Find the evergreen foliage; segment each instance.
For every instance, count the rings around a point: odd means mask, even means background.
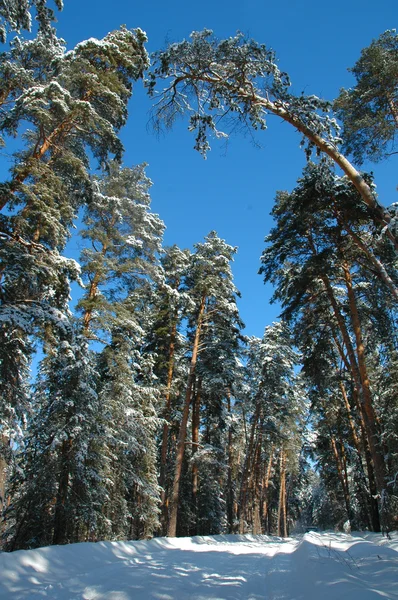
[[[53,28],[54,13],[44,0],[0,2],[0,40],[14,33],[0,57],[0,132],[6,145],[12,136],[21,141],[8,180],[0,186],[0,493],[2,549],[8,550],[104,539],[142,539],[157,535],[208,535],[222,532],[287,535],[296,526],[344,527],[344,523],[386,532],[396,525],[398,456],[397,415],[398,349],[396,331],[398,288],[394,207],[386,211],[379,204],[371,175],[357,172],[339,152],[338,127],[327,101],[291,94],[289,77],[277,67],[274,51],[238,35],[218,43],[207,29],[157,54],[147,84],[152,95],[159,79],[167,82],[157,104],[157,125],[171,126],[176,116],[188,112],[198,151],[206,155],[208,133],[224,137],[215,125],[226,115],[243,127],[265,130],[267,112],[278,115],[301,131],[308,158],[315,149],[321,160],[308,163],[294,191],[278,193],[273,213],[275,222],[262,257],[261,274],[275,286],[274,299],[282,304],[281,320],[266,327],[262,338],[245,338],[231,266],[237,250],[212,231],[191,250],[163,246],[164,223],[152,210],[145,164],[124,168],[120,130],[126,123],[133,82],[143,77],[149,64],[143,31],[122,27],[99,40],[90,38],[68,52]],[[344,122],[345,147],[359,159],[384,157],[394,142],[396,34],[390,30],[366,48],[353,70],[359,85],[341,95],[335,106]],[[80,263],[65,256],[65,246],[79,216],[82,226]],[[19,31],[32,29],[32,14],[39,21],[35,38],[25,40]],[[74,306],[70,302],[71,282],[79,282],[83,290]],[[39,367],[30,371],[33,356],[40,356]],[[334,162],[343,169],[344,175],[335,175]]]
[[[32,25],[32,9],[34,10],[35,18],[38,23],[39,32],[49,37],[54,33],[51,24],[55,19],[55,15],[53,9],[47,6],[47,0],[3,0],[0,5],[0,42],[5,43],[8,32],[19,32],[23,30],[31,31]],[[57,9],[62,10],[63,6],[63,0],[53,0]]]
[[[385,32],[371,43],[368,47],[362,50],[361,55],[353,68],[349,69],[353,74],[356,80],[356,85],[348,90],[342,89],[338,98],[335,102],[337,113],[344,125],[343,136],[345,147],[348,153],[352,154],[360,165],[366,157],[374,161],[378,161],[395,152],[395,141],[398,124],[398,36],[396,30],[390,30]]]

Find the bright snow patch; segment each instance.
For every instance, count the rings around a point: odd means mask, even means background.
[[[231,535],[172,539],[162,538],[138,542],[103,542],[51,547],[0,555],[0,599],[5,600],[73,599],[92,600],[208,600],[389,600],[398,599],[398,534],[393,534],[391,541],[377,534],[355,534],[319,533],[315,532],[283,540],[275,537],[247,535]]]

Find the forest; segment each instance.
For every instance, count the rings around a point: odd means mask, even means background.
[[[329,100],[292,92],[288,73],[280,71],[274,51],[241,34],[220,41],[207,29],[149,56],[145,32],[123,26],[100,39],[90,38],[69,49],[57,34],[55,18],[62,20],[62,0],[11,0],[0,4],[0,126],[2,147],[12,154],[12,166],[0,190],[0,550],[9,551],[76,542],[240,533],[287,535],[308,528],[389,532],[398,528],[398,371],[397,300],[398,203],[386,206],[379,201],[373,175],[360,169],[366,160],[380,162],[395,154],[398,125],[398,33],[391,28],[358,52],[358,61],[350,68],[357,84]],[[164,245],[165,222],[151,208],[151,184],[144,164],[125,167],[121,132],[128,119],[128,104],[137,81],[142,81],[153,102],[152,126],[172,137],[175,121],[181,118],[194,137],[195,149],[205,157],[213,140],[227,137],[233,129],[262,132],[273,114],[297,132],[307,163],[293,190],[276,192],[272,213],[274,226],[265,236],[260,275],[274,287],[273,301],[281,305],[280,319],[265,327],[263,337],[245,336],[232,269],[237,249],[212,230],[191,249]],[[69,258],[66,246],[72,236],[79,236],[80,259]]]

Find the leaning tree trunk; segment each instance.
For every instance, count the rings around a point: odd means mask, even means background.
[[[178,439],[177,446],[173,485],[170,504],[168,530],[167,535],[175,538],[177,530],[177,523],[180,483],[184,453],[192,391],[195,375],[199,345],[203,320],[205,311],[206,295],[204,294],[201,300],[193,346],[190,366],[185,397],[185,401]]]
[[[367,183],[361,174],[347,159],[344,155],[339,152],[336,145],[326,140],[320,135],[315,133],[300,120],[300,118],[289,112],[289,108],[280,103],[275,103],[268,99],[257,95],[249,94],[248,102],[262,106],[292,125],[299,131],[315,146],[322,152],[329,156],[342,170],[361,196],[363,202],[367,205],[375,223],[382,226],[386,236],[398,251],[398,240],[389,226],[392,221],[392,216],[384,207],[379,204],[371,188]]]
[[[348,224],[340,218],[338,219],[342,226],[350,236],[359,249],[360,248],[372,264],[377,274],[389,290],[396,302],[398,299],[398,288],[392,280],[383,264],[375,255],[372,249],[368,246],[365,243],[353,230]]]
[[[341,485],[342,490],[345,503],[346,511],[348,519],[351,523],[352,519],[351,502],[348,483],[346,476],[346,472],[343,465],[342,460],[338,451],[337,444],[334,437],[330,432],[330,440],[336,465],[338,477]]]

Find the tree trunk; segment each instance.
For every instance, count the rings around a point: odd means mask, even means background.
[[[245,533],[245,520],[247,508],[247,495],[249,480],[249,476],[252,468],[253,456],[252,458],[254,443],[255,433],[260,412],[260,405],[257,401],[255,413],[253,419],[248,447],[246,453],[244,465],[241,480],[241,486],[239,498],[239,533],[241,534]]]
[[[377,273],[386,286],[390,291],[393,297],[397,302],[398,298],[398,289],[392,280],[381,261],[377,258],[373,252],[352,229],[346,222],[342,222],[342,226],[347,232],[353,240],[356,245],[361,249],[370,261],[376,270]]]
[[[186,391],[184,408],[178,437],[174,477],[172,492],[170,502],[168,530],[167,535],[175,538],[177,529],[177,522],[180,482],[184,453],[192,390],[195,374],[199,344],[206,301],[205,293],[202,297],[198,316],[196,329],[189,372]]]
[[[160,463],[159,484],[161,488],[161,499],[162,523],[164,532],[167,532],[167,526],[168,500],[166,490],[166,473],[167,459],[169,428],[169,422],[171,410],[171,387],[173,379],[174,366],[175,346],[177,331],[177,318],[175,318],[172,327],[169,348],[169,358],[167,378],[165,398],[165,410],[164,417],[165,421],[163,425],[161,451]]]
[[[358,411],[360,417],[362,433],[362,437],[367,467],[370,495],[369,499],[372,523],[372,527],[375,532],[380,531],[380,523],[376,498],[377,490],[374,474],[375,469],[371,453],[368,432],[365,422],[364,404],[359,400],[359,396],[362,385],[361,375],[355,353],[347,327],[336,300],[328,277],[325,275],[321,277],[323,282],[337,322],[346,348],[350,372],[354,383],[353,394],[356,400]],[[346,361],[345,357],[339,344],[337,344],[342,360]]]
[[[26,166],[17,174],[11,182],[9,188],[11,193],[15,192],[20,184],[21,184],[28,178],[31,173],[32,169],[31,165],[35,164],[34,161],[41,161],[44,156],[50,148],[52,146],[57,142],[57,137],[61,137],[66,135],[71,132],[75,124],[70,115],[61,123],[46,137],[41,136],[41,140],[37,144],[30,158],[25,161]],[[5,207],[9,200],[5,195],[4,198],[0,198],[0,211]],[[24,208],[22,212],[24,214],[29,206],[29,202]]]
[[[72,440],[64,440],[61,447],[60,466],[59,482],[54,517],[54,522],[53,543],[54,545],[67,543],[66,535],[68,522],[67,522],[66,507],[70,473],[70,455],[72,448]]]
[[[376,417],[373,406],[372,397],[365,358],[365,353],[359,317],[351,275],[348,263],[345,261],[342,266],[348,294],[351,321],[356,341],[356,351],[362,387],[363,410],[365,419],[365,423],[370,450],[374,467],[376,483],[380,496],[385,487],[386,470],[382,450],[380,447],[379,436],[376,424]]]
[[[346,479],[344,470],[341,458],[338,451],[336,441],[331,432],[330,434],[330,440],[336,465],[338,477],[340,482],[344,498],[347,516],[348,520],[351,522],[352,519],[351,514],[351,503],[348,485],[348,481]]]
[[[239,90],[243,97],[247,97],[248,101],[252,104],[256,104],[262,106],[274,114],[291,124],[322,152],[328,155],[342,170],[357,190],[363,201],[368,207],[374,221],[383,227],[386,235],[397,251],[398,249],[398,241],[393,233],[388,226],[392,220],[391,214],[382,206],[378,202],[372,190],[363,177],[347,159],[345,156],[338,151],[337,146],[324,139],[319,135],[313,132],[297,117],[289,112],[289,107],[277,104],[268,99],[257,95],[249,94],[243,90]]]
[[[356,431],[355,422],[352,413],[346,390],[343,382],[340,380],[339,385],[342,395],[344,404],[346,411],[349,424],[354,445],[360,457],[362,456],[361,450],[360,441]]]
[[[287,537],[286,514],[286,487],[285,489],[286,481],[286,456],[284,450],[282,446],[280,453],[280,478],[279,491],[278,512],[277,531],[277,535],[281,537]]]
[[[254,465],[254,471],[252,479],[253,485],[253,523],[252,528],[253,534],[258,535],[262,534],[261,521],[261,507],[262,485],[262,467],[261,463],[262,447],[262,433],[260,429],[259,440],[258,438],[256,458]]]
[[[195,524],[197,519],[197,495],[199,479],[199,472],[198,465],[195,463],[194,456],[197,452],[199,441],[200,413],[201,391],[201,381],[199,379],[196,391],[194,395],[192,418],[192,503],[195,516]]]
[[[233,469],[233,440],[232,427],[229,423],[228,432],[227,452],[228,468],[227,482],[226,505],[226,509],[228,525],[228,532],[233,534],[234,530],[234,500],[233,477],[232,471]],[[228,415],[231,415],[231,395],[228,389],[227,396],[227,407]]]
[[[269,459],[267,469],[264,480],[263,489],[263,503],[262,512],[264,523],[264,533],[269,532],[269,527],[265,528],[265,519],[267,519],[268,511],[268,492],[271,475],[273,459],[274,457],[274,446],[272,444]]]
[[[6,454],[7,449],[9,446],[9,440],[7,436],[1,434],[0,439],[0,519],[1,521],[1,516],[6,506],[6,500],[5,496],[6,492],[6,488],[7,472],[8,464],[4,455]]]
[[[98,293],[98,287],[101,282],[101,276],[99,271],[96,271],[90,284],[87,300],[93,302]],[[91,306],[85,310],[83,317],[83,331],[86,336],[90,335],[89,334],[90,324],[92,319],[93,309]],[[103,242],[102,248],[100,253],[101,257],[105,257],[108,247],[108,239]],[[112,227],[115,225],[115,217],[113,217],[109,227]]]

